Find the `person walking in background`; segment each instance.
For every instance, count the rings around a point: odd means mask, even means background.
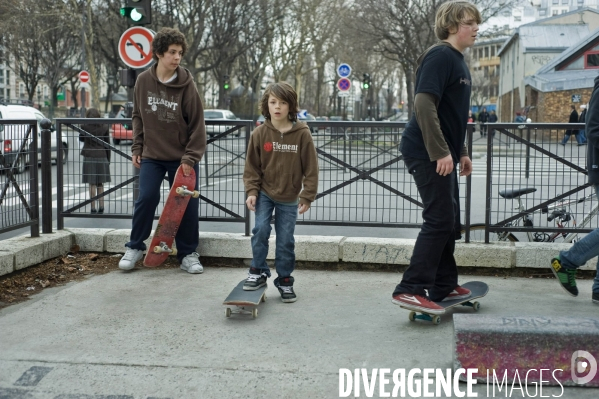
[[[297,297],[293,287],[295,279],[291,275],[295,268],[294,233],[298,211],[300,215],[308,211],[317,194],[319,169],[316,151],[310,130],[306,123],[297,121],[298,105],[298,96],[293,87],[285,82],[270,84],[266,89],[260,103],[261,112],[266,121],[252,132],[249,141],[243,179],[247,196],[246,204],[249,210],[255,212],[255,226],[252,231],[251,242],[253,257],[243,289],[250,291],[264,286],[271,275],[266,259],[268,252],[272,213],[275,212],[275,226],[276,240],[275,265],[278,277],[273,282],[280,292],[282,301],[286,303],[296,302]]]
[[[152,44],[152,55],[156,63],[149,69],[141,73],[137,79],[134,91],[134,106],[132,115],[133,135],[133,143],[131,147],[133,166],[139,169],[139,195],[134,207],[130,241],[124,245],[128,248],[118,264],[121,270],[132,270],[147,248],[144,242],[150,235],[156,210],[160,200],[160,189],[166,173],[171,187],[177,171],[180,166],[184,175],[189,176],[194,169],[196,176],[196,188],[198,184],[199,171],[198,164],[206,151],[206,135],[203,106],[191,72],[179,65],[188,48],[185,37],[178,29],[162,28],[154,37]],[[199,244],[199,198],[191,197],[189,201],[175,238],[178,259],[181,269],[189,273],[198,274],[204,271],[196,250]]]
[[[569,250],[560,252],[559,255],[551,260],[551,269],[561,286],[572,296],[577,296],[579,292],[576,283],[576,276],[578,268],[582,266],[588,261],[593,258],[599,256],[599,227],[572,245]],[[588,182],[592,184],[599,199],[599,76],[594,79],[594,87],[586,116],[585,128],[588,139],[587,160]],[[592,302],[599,305],[599,259],[596,266],[597,271],[592,287]]]
[[[526,119],[519,111],[517,113],[516,111],[516,116],[514,120],[515,123],[523,123],[527,120]]]
[[[96,208],[96,201],[92,200],[91,205],[91,214],[104,214],[104,197],[102,195],[104,191],[103,184],[111,181],[110,170],[110,166],[111,150],[103,144],[109,144],[109,126],[106,124],[83,124],[81,129],[93,135],[93,137],[82,133],[79,134],[79,141],[83,143],[80,154],[83,156],[82,175],[82,182],[89,184],[89,192],[90,198],[101,196],[98,200],[98,208]],[[100,118],[100,112],[95,108],[89,108],[86,112],[86,118]]]
[[[487,135],[487,128],[486,124],[489,120],[489,114],[487,111],[486,107],[483,107],[481,112],[479,113],[478,118],[478,119],[480,123],[480,131],[481,137],[483,137]]]
[[[560,144],[564,146],[569,140],[572,134],[574,134],[577,141],[579,145],[583,144],[578,133],[578,129],[568,129],[565,133],[564,137]],[[571,105],[571,110],[569,118],[568,123],[578,123],[579,118],[578,114],[574,105]]]
[[[586,110],[587,106],[583,103],[580,107],[581,113],[580,111],[578,123],[585,123],[586,115]],[[579,130],[579,136],[581,141],[581,145],[579,142],[578,146],[582,145],[587,144],[587,141],[585,133],[585,129],[584,128]]]
[[[473,123],[476,122],[476,118],[474,114],[473,114],[471,110],[469,110],[468,113],[468,121],[469,123]]]
[[[471,90],[471,76],[464,58],[463,52],[474,44],[482,18],[476,6],[466,1],[451,1],[440,4],[435,17],[435,34],[441,42],[427,50],[418,60],[415,84],[414,114],[406,126],[399,146],[407,169],[414,179],[423,204],[422,227],[416,240],[409,266],[392,294],[392,304],[406,305],[433,314],[440,314],[445,310],[435,302],[447,299],[468,298],[472,293],[458,285],[458,271],[454,256],[455,240],[460,234],[459,190],[455,165],[460,164],[460,176],[468,176],[472,170],[472,164],[465,145]]]

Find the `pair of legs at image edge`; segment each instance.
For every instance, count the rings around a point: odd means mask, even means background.
[[[266,262],[269,246],[269,239],[272,228],[270,223],[273,212],[275,213],[275,225],[276,241],[275,264],[278,277],[274,280],[274,284],[280,292],[282,301],[286,303],[296,302],[297,298],[293,288],[294,279],[291,275],[295,266],[294,233],[298,210],[297,205],[285,205],[275,202],[263,193],[258,194],[255,207],[255,226],[252,231],[251,241],[253,257],[246,281],[243,286],[244,290],[255,290],[267,284],[267,279],[271,277],[271,272]]]
[[[169,186],[171,187],[181,161],[160,161],[148,159],[142,159],[139,175],[139,196],[135,203],[130,240],[126,245],[127,249],[119,264],[119,268],[123,270],[130,270],[135,267],[135,263],[141,259],[146,248],[144,241],[150,236],[155,213],[160,200],[160,190],[164,175],[168,174]],[[188,204],[175,238],[177,249],[177,256],[181,269],[193,274],[203,273],[203,267],[199,260],[199,254],[195,252],[199,242],[199,198],[191,197]],[[196,174],[196,188],[198,184],[199,169],[197,163],[194,167]]]
[[[392,295],[392,303],[400,305],[406,305],[431,314],[442,314],[445,310],[436,303],[445,300],[462,299],[467,298],[472,294],[469,290],[458,286],[458,273],[454,255],[456,237],[460,234],[459,201],[456,170],[446,176],[439,175],[436,171],[436,163],[428,160],[408,158],[404,157],[404,161],[417,186],[423,206],[422,218],[423,222],[421,229],[415,243],[413,252],[408,269],[404,272],[402,280],[396,287]]]
[[[576,285],[576,276],[578,268],[583,265],[589,260],[599,255],[599,228],[594,230],[578,241],[567,251],[560,251],[559,255],[551,260],[551,269],[561,285],[571,296],[578,296],[578,289]],[[599,305],[599,259],[596,266],[596,274],[592,288],[592,302]],[[593,186],[599,198],[599,185]]]

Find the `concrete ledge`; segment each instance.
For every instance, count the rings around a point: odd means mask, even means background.
[[[544,268],[548,268],[550,264],[550,260],[558,255],[560,251],[568,250],[573,244],[557,243],[540,243],[518,242],[514,244],[516,253],[515,262],[516,267]],[[587,263],[579,268],[582,270],[596,270],[597,260],[597,256],[587,262]]]
[[[515,257],[514,248],[511,243],[498,242],[489,244],[467,243],[457,243],[454,255],[458,266],[482,267],[505,268],[510,268],[514,267],[514,261]]]
[[[415,240],[411,239],[399,239],[348,237],[341,244],[341,260],[345,262],[370,263],[395,264],[408,265],[411,257]]]
[[[8,239],[0,242],[0,276],[41,262],[68,252],[73,243],[78,243],[82,251],[123,253],[130,234],[130,229],[81,229],[71,228],[34,239],[24,236]],[[402,239],[330,236],[305,236],[297,235],[296,240],[296,257],[297,261],[318,262],[337,262],[400,265],[408,265],[413,251],[415,239]],[[560,250],[568,249],[571,244],[535,243],[507,243],[473,244],[457,243],[455,255],[458,266],[471,267],[510,268],[520,267],[548,269],[551,258],[557,256]],[[252,259],[251,238],[241,234],[206,232],[200,232],[200,243],[197,250],[200,256],[243,259]],[[276,236],[272,235],[269,244],[268,261],[275,259]],[[595,270],[597,259],[588,262],[582,269],[587,270]],[[145,242],[149,247],[150,237]]]
[[[73,243],[74,235],[70,232],[64,230],[49,234],[43,234],[36,238],[32,238],[28,236],[23,236],[12,238],[2,241],[2,247],[14,255],[14,271],[19,270],[44,261],[64,254],[69,251]]]
[[[576,351],[585,351],[591,354],[582,360],[587,365],[574,374],[579,377],[588,376],[593,366],[596,371],[599,357],[599,318],[547,317],[523,316],[493,316],[466,314],[454,314],[454,369],[463,368],[477,368],[479,373],[474,375],[481,382],[487,383],[487,370],[489,374],[489,383],[493,383],[493,372],[500,383],[506,375],[509,387],[512,382],[526,384],[540,384],[540,379],[544,380],[544,385],[576,385],[571,368],[581,354],[573,355]],[[595,373],[594,377],[583,385],[587,387],[599,387],[599,373]],[[540,369],[545,369],[542,375]]]
[[[75,235],[75,243],[79,245],[80,251],[89,252],[102,252],[107,251],[105,237],[115,229],[97,229],[75,228],[69,228],[64,231],[69,231]]]

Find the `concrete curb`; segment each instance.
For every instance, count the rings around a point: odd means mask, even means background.
[[[129,239],[130,229],[92,229],[70,228],[50,234],[43,234],[38,238],[22,236],[0,241],[0,275],[5,275],[67,253],[73,244],[78,244],[83,252],[100,252],[123,253],[125,249],[124,245]],[[414,239],[398,239],[331,236],[300,236],[296,237],[296,257],[297,261],[318,262],[344,262],[372,264],[408,265],[415,241]],[[472,267],[506,268],[548,268],[550,259],[558,254],[560,250],[568,249],[571,244],[539,243],[515,243],[502,242],[488,244],[466,243],[457,243],[455,253],[456,261],[459,266]],[[200,232],[200,243],[197,251],[201,256],[243,259],[252,259],[250,238],[240,234],[208,232]],[[272,235],[270,241],[268,259],[274,259],[275,243],[276,237]],[[598,258],[593,258],[581,270],[595,270]],[[149,245],[149,238],[145,243]]]

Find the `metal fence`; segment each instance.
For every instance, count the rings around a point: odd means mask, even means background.
[[[39,236],[39,207],[38,203],[39,193],[38,167],[31,167],[38,164],[38,140],[39,134],[37,120],[0,120],[0,138],[2,147],[0,153],[0,172],[2,176],[2,185],[0,189],[0,233],[31,226],[31,236],[35,237]]]
[[[474,172],[472,176],[459,178],[461,201],[461,220],[467,231],[466,239],[470,238],[470,225],[482,230],[486,241],[496,239],[501,233],[509,233],[521,239],[527,239],[524,233],[535,232],[534,241],[548,241],[546,235],[553,232],[588,231],[598,226],[597,217],[591,211],[598,206],[586,181],[586,147],[568,143],[563,147],[559,143],[566,129],[580,128],[584,125],[552,124],[491,124],[484,138],[477,126],[469,124],[467,142],[473,158]],[[318,195],[309,212],[298,217],[298,224],[418,228],[422,223],[420,199],[412,178],[406,170],[398,147],[405,124],[401,122],[318,122],[309,122],[318,155],[320,170]],[[49,206],[57,209],[58,229],[64,228],[64,218],[131,218],[137,191],[137,169],[132,166],[130,152],[130,119],[70,119],[57,119],[57,158],[56,197]],[[247,145],[253,125],[251,121],[207,121],[208,146],[200,167],[200,220],[243,223],[247,235],[250,230],[250,217],[246,207],[242,177]],[[102,192],[91,192],[87,184],[82,183],[82,160],[79,137],[90,134],[81,128],[82,124],[98,123],[110,125],[111,141],[102,145],[111,151],[110,173],[111,181],[105,184]],[[546,219],[565,208],[570,218],[559,225]],[[104,214],[91,213],[91,203],[103,198]],[[163,202],[168,191],[166,178],[161,190]],[[161,202],[154,217],[159,217],[163,207]],[[7,183],[14,174],[4,173]],[[521,209],[515,194],[529,193],[520,196]],[[34,180],[37,171],[29,169]]]

